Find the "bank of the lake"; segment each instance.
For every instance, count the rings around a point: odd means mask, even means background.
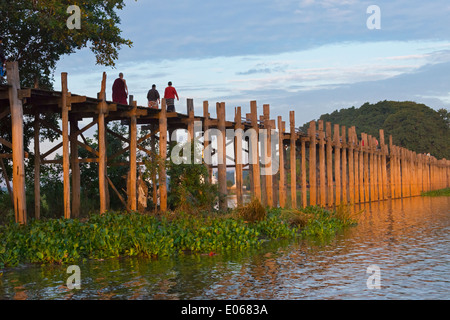
[[[0,227],[0,268],[15,266],[26,263],[45,264],[60,264],[77,263],[90,259],[106,259],[130,256],[161,257],[188,253],[213,254],[259,248],[263,242],[270,240],[309,237],[330,237],[343,228],[356,223],[344,206],[332,212],[315,206],[301,210],[292,210],[272,209],[267,212],[263,209],[263,217],[246,216],[238,213],[218,214],[204,214],[190,215],[181,213],[158,216],[136,213],[108,212],[102,215],[94,214],[84,221],[76,219],[62,219],[34,220],[25,226],[12,223]]]
[[[446,188],[444,189],[434,190],[432,191],[424,192],[421,194],[422,196],[435,197],[439,197],[443,196],[450,197],[450,188]]]

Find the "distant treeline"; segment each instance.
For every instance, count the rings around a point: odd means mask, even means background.
[[[321,115],[319,119],[348,127],[355,126],[360,140],[361,131],[378,138],[379,136],[379,129],[384,129],[386,142],[388,142],[389,135],[392,135],[394,144],[419,153],[429,153],[439,159],[443,158],[450,159],[450,112],[442,108],[437,111],[425,105],[407,101],[403,102],[391,101],[384,100],[374,104],[366,103],[359,108],[352,107],[350,108],[337,110],[329,114]],[[309,125],[309,122],[300,128],[306,132]]]

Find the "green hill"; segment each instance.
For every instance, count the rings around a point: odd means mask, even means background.
[[[379,129],[384,129],[386,142],[388,142],[389,135],[392,135],[394,144],[419,153],[429,153],[439,159],[443,158],[450,159],[450,130],[449,119],[450,112],[444,108],[437,111],[423,104],[419,104],[414,102],[381,101],[375,104],[366,103],[359,108],[352,107],[347,109],[336,110],[330,114],[325,114],[320,116],[320,120],[328,121],[334,124],[344,125],[345,127],[355,126],[359,139],[361,131],[379,138]],[[306,131],[310,123],[303,125],[302,130]]]

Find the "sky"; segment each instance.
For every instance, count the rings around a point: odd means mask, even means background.
[[[289,110],[295,110],[296,122],[298,126],[341,108],[359,107],[366,102],[375,103],[382,100],[413,101],[426,104],[434,109],[450,108],[450,5],[448,0],[419,1],[413,0],[369,1],[347,0],[235,0],[222,1],[176,0],[167,1],[145,0],[128,0],[124,9],[120,11],[122,36],[133,41],[133,48],[124,47],[120,50],[116,68],[95,65],[95,58],[88,48],[59,60],[55,74],[55,89],[60,90],[60,72],[69,72],[69,90],[73,93],[95,97],[99,91],[103,71],[107,72],[107,97],[111,100],[111,86],[119,72],[123,72],[130,92],[141,106],[147,106],[146,95],[152,84],[163,94],[168,81],[172,81],[180,96],[180,101],[176,103],[177,111],[185,113],[187,97],[194,99],[195,113],[202,116],[202,101],[209,100],[211,116],[215,117],[215,102],[226,102],[227,119],[233,120],[235,106],[242,106],[244,114],[250,112],[250,100],[256,100],[261,114],[263,104],[270,104],[272,118],[281,115],[285,121],[289,121]],[[379,20],[374,20],[373,11],[366,10],[374,4],[380,9]],[[380,21],[380,29],[369,29],[368,21]]]

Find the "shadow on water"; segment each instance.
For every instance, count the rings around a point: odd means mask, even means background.
[[[357,226],[345,230],[328,242],[298,241],[278,241],[265,243],[262,249],[219,255],[180,255],[172,258],[150,259],[138,257],[86,262],[81,264],[81,290],[69,290],[65,283],[70,274],[65,273],[67,266],[26,266],[5,270],[0,279],[0,299],[390,299],[448,299],[450,283],[449,255],[450,233],[450,198],[417,198],[412,198],[367,204]],[[374,264],[380,267],[381,289],[368,289],[366,284],[369,276],[366,269]],[[354,210],[360,210],[360,206],[355,206]]]

